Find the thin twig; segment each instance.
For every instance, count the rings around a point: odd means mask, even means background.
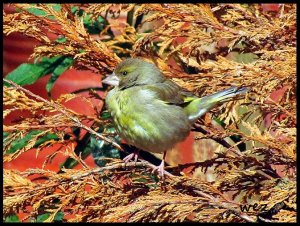
[[[227,148],[231,148],[231,145],[223,139],[218,138],[214,136],[209,137],[212,139],[223,146]],[[196,123],[194,125],[195,128],[192,130],[195,131],[200,132],[205,135],[211,135],[210,132],[209,132],[205,130]]]
[[[53,125],[19,125],[5,126],[4,124],[3,129],[3,131],[7,132],[10,131],[20,130],[33,129],[50,128],[67,127],[71,127],[75,125],[73,124],[55,124]]]

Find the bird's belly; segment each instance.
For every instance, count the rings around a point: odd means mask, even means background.
[[[156,147],[161,144],[161,139],[159,135],[159,127],[155,125],[159,122],[154,123],[153,121],[145,121],[141,122],[141,120],[123,115],[121,115],[114,118],[115,125],[118,132],[121,137],[126,140],[127,143],[141,149],[152,152],[161,152],[166,151],[161,149]],[[165,142],[164,146],[167,148],[167,144]]]
[[[122,113],[117,114],[113,117],[115,122],[116,128],[120,136],[129,144],[146,151],[152,152],[161,153],[173,147],[177,143],[185,139],[188,134],[190,129],[186,115],[184,119],[174,119],[178,121],[176,121],[170,116],[170,112],[168,118],[164,117],[164,113],[161,118],[158,111],[156,116],[139,113],[135,111],[135,112],[130,114]],[[177,120],[182,120],[181,122]]]

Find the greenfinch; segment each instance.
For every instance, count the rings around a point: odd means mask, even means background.
[[[175,144],[184,140],[188,136],[194,122],[200,117],[214,107],[224,102],[236,99],[242,94],[248,91],[247,87],[238,88],[234,86],[214,94],[199,98],[190,92],[184,90],[170,79],[167,79],[155,65],[138,58],[128,58],[119,63],[112,74],[106,77],[102,82],[116,87],[109,91],[106,97],[106,106],[112,117],[117,132],[127,143],[145,151],[156,153],[164,153],[162,162],[156,169],[162,177],[164,170],[164,160],[166,151],[172,148]],[[134,158],[137,162],[138,153],[135,152],[125,157],[123,161],[127,162]]]

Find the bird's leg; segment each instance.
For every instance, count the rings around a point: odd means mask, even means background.
[[[134,152],[128,155],[124,158],[123,157],[123,162],[124,160],[125,164],[129,162],[130,160],[134,158],[134,162],[136,163],[139,155],[139,150],[135,150]]]
[[[159,176],[163,178],[164,176],[164,162],[166,155],[166,150],[163,155],[163,157],[162,161],[160,165],[153,169],[152,173],[157,170],[157,171],[159,175]]]

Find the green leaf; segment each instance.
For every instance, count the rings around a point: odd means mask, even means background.
[[[59,37],[55,40],[57,43],[65,43],[67,40],[67,38],[63,36]]]
[[[64,163],[60,164],[59,168],[61,169],[63,168],[67,169],[71,169],[75,167],[78,163],[78,161],[73,158],[69,157],[68,157],[66,161]],[[60,169],[59,173],[63,172],[61,170]]]
[[[23,85],[32,84],[38,79],[44,75],[45,75],[45,69],[39,66],[39,65],[30,64],[24,63],[26,64],[22,64],[13,71],[6,76],[6,79],[10,80],[22,86]]]
[[[55,215],[54,220],[55,221],[62,221],[64,217],[64,213],[63,212],[59,212]]]
[[[81,9],[77,6],[72,6],[71,9],[72,14],[74,14],[75,16],[75,14],[80,17],[83,15],[84,11],[85,10]]]
[[[24,137],[20,139],[16,140],[14,140],[11,144],[11,148],[8,150],[7,151],[8,154],[11,154],[24,147],[25,147],[32,138],[34,136],[41,133],[43,131],[37,130],[33,130],[31,131]]]
[[[55,82],[63,72],[65,72],[74,62],[73,58],[64,56],[59,56],[51,58],[44,58],[39,62],[32,64],[22,64],[17,68],[6,76],[6,79],[10,80],[20,85],[27,85],[32,84],[38,79],[52,72],[52,74],[46,86],[46,89],[49,96],[51,90],[53,87]]]
[[[146,178],[136,178],[134,181],[141,183],[142,183],[146,184],[148,181]],[[137,176],[138,176],[138,175],[137,174]]]
[[[53,10],[59,12],[57,11],[61,11],[61,5],[59,4],[55,4],[52,6]]]
[[[92,19],[92,14],[88,14],[83,18],[83,22],[85,27],[90,34],[99,34],[108,24],[108,23],[105,19],[100,16],[96,19],[97,20]]]
[[[32,14],[38,16],[46,16],[46,18],[48,18],[53,20],[56,18],[52,15],[47,16],[47,14],[46,12],[42,10],[35,7],[37,5],[35,4],[30,4],[34,7],[28,8],[25,10]],[[61,9],[61,8],[60,4],[54,4],[52,7],[54,11],[60,11]]]
[[[14,82],[19,85],[27,85],[32,84],[38,79],[54,71],[57,66],[67,57],[64,56],[56,56],[58,57],[48,58],[44,58],[39,62],[35,64],[30,64],[26,63],[22,64],[13,71],[8,74],[7,73],[6,79],[10,80]]]
[[[213,118],[214,121],[216,122],[224,128],[226,125],[224,122],[225,121],[220,120],[222,119],[217,118]]]
[[[37,222],[43,222],[49,218],[50,214],[49,213],[45,213],[45,214],[38,215],[36,221]]]
[[[232,52],[234,61],[237,61],[235,62],[246,64],[251,63],[257,60],[258,58],[259,57],[255,54],[251,53],[244,53]]]
[[[3,131],[3,139],[4,139],[10,134],[8,132]]]
[[[14,140],[11,144],[11,148],[8,150],[7,151],[8,154],[11,154],[24,147],[25,147],[32,138],[33,137],[43,132],[44,131],[38,130],[32,130],[24,137],[20,139],[16,140]],[[35,148],[42,144],[43,143],[49,140],[57,140],[58,138],[58,136],[54,134],[49,133],[45,135],[37,140],[33,147]]]
[[[55,134],[49,133],[44,136],[38,139],[33,147],[35,148],[39,146],[47,141],[52,140],[57,140],[59,139],[57,135]]]
[[[100,16],[96,19],[92,19],[92,14],[84,14],[84,10],[79,8],[78,6],[72,6],[71,9],[72,14],[76,15],[80,17],[84,16],[83,18],[83,22],[84,26],[90,34],[98,34],[108,25],[108,21],[102,17]],[[108,33],[110,33],[109,30]]]
[[[46,12],[40,9],[38,9],[33,7],[31,8],[26,9],[28,12],[37,16],[45,16],[48,14]]]
[[[77,6],[71,6],[71,10],[72,14],[74,14],[78,11],[79,7]]]
[[[55,82],[59,77],[62,73],[63,73],[72,65],[74,61],[73,58],[67,57],[59,64],[56,67],[53,71],[50,78],[47,83],[46,88],[48,95],[50,95],[50,93],[53,87]]]
[[[32,222],[43,222],[47,220],[50,216],[50,213],[46,213],[44,214],[38,215],[36,219],[37,220]],[[62,221],[64,216],[64,213],[60,211],[61,212],[56,213],[56,215],[54,217],[53,221]]]
[[[7,216],[5,219],[5,222],[21,222],[18,217],[17,215],[9,215],[11,216]]]
[[[106,120],[111,118],[111,113],[110,115],[109,111],[104,111],[102,112],[100,117],[102,118],[100,119]]]

